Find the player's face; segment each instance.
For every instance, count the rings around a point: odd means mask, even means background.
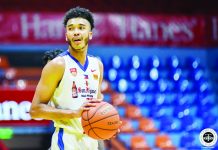
[[[83,51],[85,47],[87,47],[89,39],[93,38],[92,37],[91,26],[89,22],[85,19],[81,18],[73,18],[68,20],[66,28],[66,39],[69,44],[73,50],[74,49],[76,51]]]

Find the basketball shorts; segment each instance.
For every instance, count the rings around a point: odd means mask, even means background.
[[[98,150],[98,141],[87,136],[88,135],[83,134],[79,136],[75,134],[70,133],[62,128],[56,128],[55,132],[53,133],[51,145],[51,150]]]

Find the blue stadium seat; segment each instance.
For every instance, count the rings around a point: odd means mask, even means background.
[[[123,58],[122,60],[121,56],[115,55],[110,58],[108,66],[111,68],[118,69],[120,69],[124,67],[125,66],[124,63]]]
[[[133,69],[128,70],[128,72],[126,73],[128,73],[127,77],[129,77],[127,79],[131,81],[136,82],[140,79],[140,70],[138,70],[131,68]]]
[[[173,70],[180,67],[180,62],[177,56],[173,55],[174,56],[169,56],[166,60],[166,68],[168,68],[168,70]]]
[[[203,128],[202,129],[203,124],[202,119],[196,117],[190,116],[185,116],[187,117],[183,117],[181,121],[182,125],[181,126],[182,131],[191,132],[200,132]]]
[[[150,69],[149,72],[149,79],[153,81],[157,81],[159,78],[159,70],[156,68],[154,67]]]
[[[199,58],[191,57],[192,56],[188,57],[185,59],[185,66],[183,66],[187,69],[193,70],[203,68],[203,67],[200,62],[200,59]]]
[[[153,104],[154,99],[154,95],[150,93],[145,94],[138,92],[135,93],[130,95],[133,95],[133,101],[132,99],[131,104],[133,104],[139,106],[149,106]]]
[[[119,79],[116,85],[116,90],[121,93],[132,92],[132,93],[136,92],[137,88],[137,85],[133,82],[127,80],[123,78],[122,78],[120,79]]]
[[[137,90],[142,93],[155,92],[156,90],[156,88],[157,84],[156,86],[155,82],[148,80],[143,79],[138,81]]]
[[[215,103],[216,99],[216,95],[213,93],[206,94],[200,93],[199,92],[198,97],[197,106],[198,104],[201,108],[201,106],[206,106],[211,107],[215,105],[216,105],[216,101]]]
[[[197,102],[198,95],[195,93],[187,93],[183,94],[179,94],[177,95],[177,99],[175,100],[175,104],[178,106],[186,106],[184,107],[195,105],[196,100]]]
[[[192,117],[196,116],[197,111],[197,107],[195,106],[190,106],[192,107],[186,106],[176,106],[174,109],[173,115],[175,115],[173,116],[180,119],[188,116],[194,116]]]
[[[187,132],[185,132],[185,134],[184,132],[182,136],[181,134],[180,145],[180,146],[188,149],[192,149],[194,150],[194,149],[198,150],[202,148],[202,145],[200,144],[199,137],[199,133],[195,134],[191,133],[193,134],[191,134]]]
[[[155,96],[154,101],[154,105],[159,106],[170,106],[174,103],[175,99],[175,96],[177,95],[170,93],[157,93]]]
[[[173,115],[173,107],[171,106],[152,106],[151,111],[150,109],[150,113],[151,117],[156,118],[162,118],[169,117]]]
[[[136,69],[136,70],[144,68],[143,65],[142,59],[137,55],[135,55],[131,56],[128,60],[128,66],[127,64],[128,68]]]
[[[196,69],[192,71],[189,71],[189,72],[188,76],[190,80],[192,80],[196,82],[200,82],[200,81],[205,79],[206,75],[205,71],[202,69]]]
[[[175,88],[177,92],[185,93],[189,92],[193,92],[194,88],[194,83],[188,80],[183,78],[184,79],[180,78],[180,80],[178,80],[175,84]]]
[[[167,75],[168,79],[173,81],[176,82],[179,80],[180,80],[180,79],[182,76],[182,69],[181,68],[177,68],[173,70],[170,70]]]
[[[163,117],[165,118],[161,118],[160,125],[160,130],[166,132],[179,132],[181,129],[181,121],[179,119],[171,117]]]
[[[159,68],[160,66],[160,61],[158,57],[159,56],[153,55],[155,56],[150,56],[147,61],[147,68],[151,69],[152,68]]]
[[[132,134],[128,133],[122,133],[122,132],[117,135],[117,136],[120,142],[121,141],[126,147],[127,145],[127,149],[130,149],[130,143],[131,145],[130,140],[132,136]]]
[[[197,111],[197,116],[199,117],[206,118],[210,116],[214,116],[218,117],[218,106],[217,105],[213,106],[206,106],[208,105],[202,106],[201,105],[196,108],[198,108]]]

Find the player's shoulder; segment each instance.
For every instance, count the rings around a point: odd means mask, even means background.
[[[89,59],[92,59],[96,61],[101,62],[101,61],[100,57],[97,57],[93,55],[88,55]]]
[[[46,64],[44,68],[48,70],[62,71],[61,70],[63,71],[65,67],[65,61],[63,57],[59,56],[57,56],[57,57],[53,59],[49,62]]]
[[[100,68],[103,68],[103,64],[100,58],[101,57],[97,57],[92,55],[88,55],[90,59],[93,59],[94,60],[99,64]]]

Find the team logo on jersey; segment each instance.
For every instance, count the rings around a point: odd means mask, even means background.
[[[84,73],[84,79],[88,79],[89,78],[87,74],[86,76]]]
[[[75,77],[77,74],[77,69],[75,68],[70,68],[70,70],[71,74]]]
[[[96,81],[98,78],[98,74],[94,73],[93,76],[93,77]]]

